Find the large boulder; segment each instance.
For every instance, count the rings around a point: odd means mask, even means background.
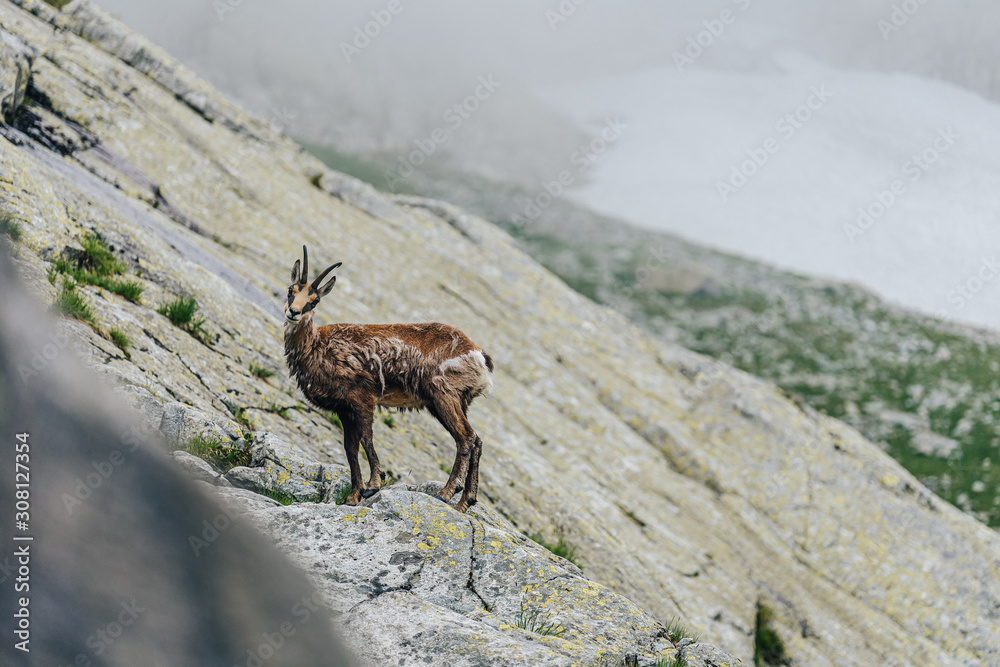
[[[579,568],[524,536],[496,511],[477,506],[465,516],[426,493],[391,486],[356,507],[309,503],[266,507],[250,502],[233,489],[214,489],[228,506],[262,530],[309,575],[351,646],[369,664],[497,665],[501,666],[590,664],[598,660],[635,655],[645,664],[678,655],[659,621],[633,603],[602,585],[587,579]]]

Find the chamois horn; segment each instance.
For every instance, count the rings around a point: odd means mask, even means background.
[[[339,268],[342,264],[342,262],[339,262],[329,267],[324,271],[313,281],[312,286],[313,288],[318,290],[323,279],[333,270]]]

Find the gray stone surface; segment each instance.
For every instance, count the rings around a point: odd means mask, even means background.
[[[367,213],[373,217],[388,220],[395,220],[401,218],[401,212],[388,197],[379,192],[371,185],[351,176],[339,172],[327,171],[320,176],[317,182],[318,186],[329,194]]]
[[[211,485],[200,481],[201,489],[216,496],[222,505],[232,516],[241,515],[252,510],[265,510],[282,506],[278,502],[252,491],[233,486],[227,487]]]
[[[142,424],[149,430],[159,432],[165,411],[163,403],[147,390],[138,386],[127,384],[115,388],[115,393],[125,399],[133,410],[135,410]]]
[[[431,663],[437,665],[557,665],[588,664],[602,657],[632,653],[652,660],[676,654],[656,619],[610,589],[587,579],[576,567],[528,539],[495,511],[478,508],[463,516],[425,493],[389,487],[359,507],[306,503],[271,508],[228,490],[218,491],[242,517],[262,529],[311,579],[357,654],[370,665]],[[517,626],[522,610],[563,629],[559,636],[547,636]]]
[[[208,441],[238,443],[242,441],[242,434],[238,425],[233,421],[208,414],[179,402],[170,402],[163,405],[163,413],[159,429],[165,439],[172,443],[187,443],[199,436]]]
[[[211,465],[196,456],[184,451],[176,451],[171,454],[174,461],[184,472],[189,478],[215,485],[223,485],[228,486],[229,482],[213,469]]]
[[[227,477],[236,485],[256,490],[267,489],[289,496],[300,502],[333,502],[342,498],[344,489],[350,489],[350,473],[345,467],[334,465],[323,465],[308,456],[301,450],[285,442],[271,433],[258,431],[254,433],[252,444],[252,467],[232,470]]]
[[[740,667],[746,664],[753,664],[753,662],[746,663],[727,654],[716,647],[705,643],[697,643],[685,648],[682,653],[683,657],[686,661],[688,667]]]

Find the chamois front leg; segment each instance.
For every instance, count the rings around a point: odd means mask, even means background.
[[[362,444],[369,462],[370,470],[370,477],[365,488],[361,492],[362,497],[367,498],[373,496],[380,490],[383,473],[373,442],[374,406],[366,406],[358,409],[358,417],[360,425],[360,435]]]
[[[359,460],[359,444],[361,440],[361,433],[359,420],[353,408],[338,412],[344,431],[344,448],[351,474],[351,491],[344,504],[352,506],[358,505],[361,499],[362,490],[363,486]]]

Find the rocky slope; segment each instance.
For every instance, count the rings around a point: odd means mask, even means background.
[[[758,603],[774,610],[774,625],[794,664],[988,664],[1000,661],[1000,537],[936,497],[856,430],[790,401],[774,386],[671,344],[654,341],[617,314],[586,300],[517,249],[507,234],[443,202],[385,196],[324,166],[266,124],[243,113],[165,54],[87,2],[74,1],[59,11],[39,1],[2,2],[0,24],[6,33],[1,72],[31,72],[22,104],[4,102],[5,125],[0,128],[0,206],[24,231],[16,250],[22,275],[41,299],[54,300],[67,289],[85,298],[95,324],[71,323],[89,362],[112,383],[141,388],[160,403],[181,402],[205,414],[235,420],[293,445],[324,467],[344,464],[337,425],[306,406],[283,372],[278,304],[301,244],[307,243],[316,262],[344,261],[335,294],[325,300],[318,317],[327,321],[446,321],[459,326],[494,357],[498,390],[469,415],[486,443],[482,464],[481,513],[460,524],[407,488],[442,478],[454,454],[446,434],[425,414],[394,415],[376,426],[376,444],[397,485],[360,510],[323,505],[280,508],[246,500],[244,510],[282,542],[304,544],[301,525],[330,526],[354,516],[365,538],[396,539],[423,513],[436,517],[457,553],[491,529],[531,560],[549,557],[517,539],[516,530],[572,544],[588,578],[643,608],[642,619],[678,619],[736,657],[751,661]],[[56,260],[77,257],[89,230],[98,232],[144,290],[137,304],[96,285],[66,288]],[[412,641],[461,641],[468,623],[491,624],[459,590],[440,605],[453,633],[422,633]],[[357,625],[359,637],[389,618],[403,619],[425,598],[401,592],[386,594]],[[200,340],[156,311],[180,295],[196,298],[204,321]],[[128,338],[127,353],[109,339],[112,328]],[[312,577],[322,591],[330,555]],[[250,363],[278,373],[268,381],[251,372]],[[405,558],[389,574],[399,582],[409,566]],[[440,559],[425,559],[423,568],[442,567]]]
[[[1000,340],[995,333],[953,321],[975,294],[968,288],[952,290],[948,309],[933,317],[899,308],[858,285],[799,276],[755,261],[708,249],[667,233],[639,229],[558,198],[545,208],[528,206],[541,193],[436,165],[427,165],[404,180],[395,172],[394,156],[351,157],[322,146],[304,144],[328,165],[394,191],[446,199],[499,224],[534,258],[580,293],[617,310],[655,337],[684,346],[771,381],[824,414],[845,421],[878,444],[935,493],[992,527],[1000,527],[1000,467],[993,465],[1000,455],[1000,403],[994,399],[1000,387]],[[990,277],[995,258],[985,253],[973,268]]]

